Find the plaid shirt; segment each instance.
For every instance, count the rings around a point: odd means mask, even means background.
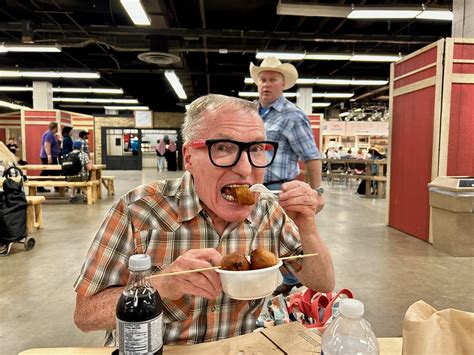
[[[94,240],[75,285],[76,293],[85,296],[91,296],[110,286],[126,285],[129,274],[127,265],[130,254],[145,253],[151,256],[155,271],[160,270],[170,264],[180,255],[189,249],[214,248],[224,255],[230,252],[239,252],[249,256],[251,250],[259,247],[270,250],[278,256],[302,254],[302,249],[297,228],[274,200],[261,198],[257,203],[250,216],[243,222],[229,223],[221,236],[215,229],[210,218],[202,208],[198,197],[195,192],[191,175],[186,171],[182,178],[157,182],[147,185],[139,186],[125,195],[112,207]],[[253,331],[256,319],[263,304],[264,299],[249,301],[237,301],[222,294],[213,300],[187,295],[176,301],[163,299],[164,315],[164,332],[163,336],[165,344],[189,344],[214,341],[247,333]],[[300,270],[300,262],[293,262],[284,264],[285,271],[294,272]]]
[[[305,113],[282,95],[270,107],[269,111],[262,115],[268,140],[275,141],[279,143],[276,157],[272,164],[266,170],[264,178],[264,182],[295,179],[299,174],[298,160],[300,159],[305,162],[311,160],[320,159],[320,155],[315,142],[309,120]]]

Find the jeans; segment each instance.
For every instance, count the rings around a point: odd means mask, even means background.
[[[287,285],[295,285],[299,283],[300,282],[294,275],[289,273],[290,274],[284,274],[283,277],[283,283]],[[281,186],[283,182],[277,182],[273,183],[269,182],[271,183],[264,183],[265,186],[271,190],[281,190]]]

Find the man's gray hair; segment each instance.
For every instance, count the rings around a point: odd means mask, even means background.
[[[193,101],[187,110],[182,127],[182,135],[184,143],[186,143],[194,139],[198,139],[202,135],[202,131],[206,128],[206,118],[211,117],[223,107],[230,107],[238,111],[245,113],[258,115],[257,104],[243,99],[215,94],[209,94]]]

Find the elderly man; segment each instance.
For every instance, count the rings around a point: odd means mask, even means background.
[[[284,182],[296,179],[300,172],[298,164],[299,160],[303,161],[310,187],[316,190],[318,194],[318,204],[316,209],[318,213],[324,206],[323,189],[321,185],[321,167],[320,155],[316,145],[308,117],[301,109],[284,97],[283,91],[294,86],[298,77],[298,72],[292,64],[287,63],[283,64],[276,57],[266,57],[259,67],[250,62],[250,74],[258,88],[259,98],[257,102],[259,106],[259,113],[264,123],[268,139],[279,143],[279,148],[273,164],[267,168],[264,178],[264,183],[268,188],[279,190]],[[283,282],[275,291],[273,295],[289,293],[294,286],[302,286],[300,282],[293,274],[285,274]]]
[[[306,286],[323,291],[330,291],[334,286],[334,272],[331,258],[324,243],[320,238],[314,216],[317,206],[317,193],[302,181],[292,181],[283,185],[283,191],[279,196],[279,203],[255,194],[256,204],[249,206],[239,205],[229,192],[234,185],[252,185],[263,181],[264,168],[271,163],[272,148],[277,149],[276,143],[266,141],[265,130],[254,105],[244,100],[218,95],[208,95],[194,101],[188,109],[183,126],[183,158],[186,171],[181,178],[153,183],[136,188],[122,197],[110,211],[96,236],[75,286],[77,294],[74,318],[77,326],[84,331],[115,329],[115,305],[128,279],[127,261],[131,254],[144,253],[150,255],[156,272],[170,272],[208,267],[220,264],[222,256],[230,252],[239,252],[248,255],[252,249],[261,247],[273,252],[278,256],[306,253],[319,253],[317,257],[301,259],[298,263],[285,263],[283,267],[295,273]],[[236,301],[223,294],[218,274],[214,270],[150,279],[163,299],[164,344],[189,344],[217,340],[250,332],[255,328],[255,322],[264,299],[249,301]],[[295,213],[293,221],[287,217],[282,207]]]

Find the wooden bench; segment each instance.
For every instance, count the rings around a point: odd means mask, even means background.
[[[95,203],[97,199],[97,186],[99,183],[99,181],[70,182],[66,181],[59,181],[50,180],[46,181],[28,181],[24,183],[25,187],[28,187],[28,196],[36,196],[36,187],[55,187],[59,188],[60,196],[65,196],[64,190],[66,187],[73,188],[71,187],[81,188],[85,188],[87,195],[87,204],[89,205]]]
[[[46,180],[61,181],[65,181],[65,176],[32,176],[31,175],[27,176],[27,178],[28,181],[42,181]]]
[[[107,190],[107,196],[109,196],[114,195],[115,191],[114,190],[114,182],[115,176],[102,176],[101,179],[101,181],[104,186]]]
[[[30,233],[34,232],[37,229],[43,229],[42,210],[42,204],[45,200],[45,196],[27,196],[27,232]]]

